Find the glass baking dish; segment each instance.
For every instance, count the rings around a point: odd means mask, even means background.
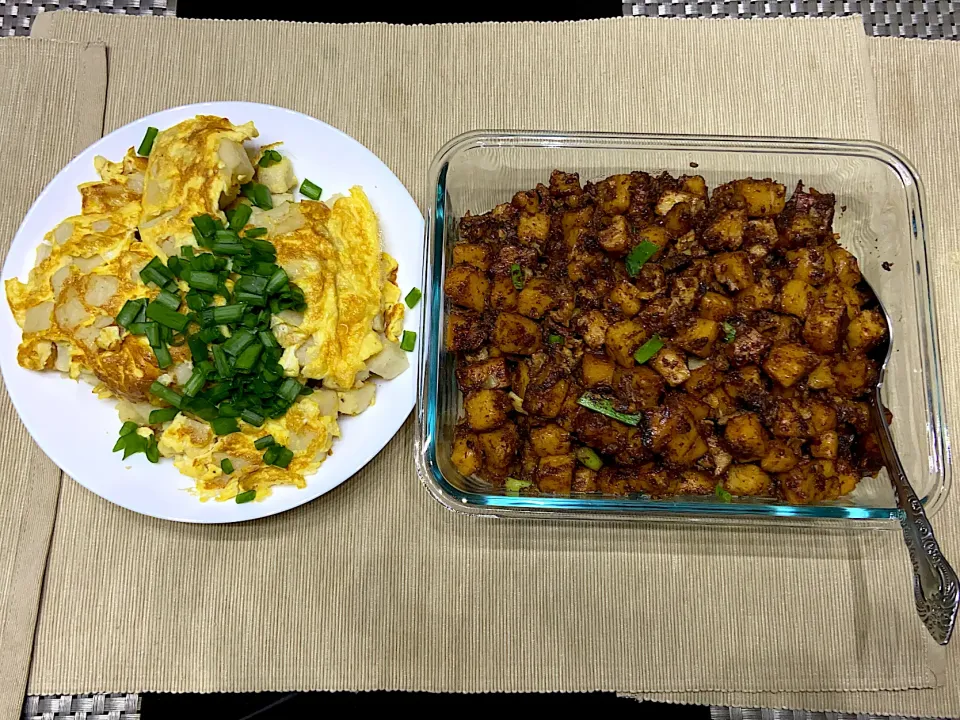
[[[429,174],[435,197],[427,219],[422,309],[426,337],[420,346],[417,459],[419,476],[431,494],[447,508],[465,513],[497,517],[702,519],[807,523],[817,519],[856,521],[857,526],[890,525],[899,515],[885,470],[875,479],[864,478],[852,494],[826,504],[801,506],[773,503],[768,499],[735,498],[731,503],[712,496],[657,499],[640,496],[569,495],[514,495],[457,471],[450,459],[454,428],[461,408],[453,355],[445,351],[443,336],[448,305],[441,288],[458,234],[458,219],[468,211],[480,214],[547,179],[554,168],[579,173],[582,182],[634,170],[704,175],[709,188],[740,177],[775,178],[791,191],[798,181],[838,197],[834,227],[843,245],[857,256],[864,277],[872,284],[893,320],[894,352],[886,373],[883,402],[893,411],[892,433],[910,479],[931,517],[940,508],[949,489],[948,440],[944,418],[937,336],[928,276],[923,193],[920,180],[907,160],[891,149],[871,142],[815,139],[628,134],[476,131],[455,137],[438,152]]]

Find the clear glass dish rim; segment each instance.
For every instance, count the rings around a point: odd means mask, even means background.
[[[890,521],[902,518],[899,509],[846,506],[798,506],[748,502],[716,503],[624,498],[509,496],[462,491],[447,481],[437,463],[435,436],[438,417],[437,409],[439,348],[443,317],[442,282],[434,282],[435,268],[442,265],[444,232],[447,167],[451,158],[463,150],[484,147],[612,149],[685,151],[690,150],[737,153],[853,156],[884,163],[901,181],[913,219],[912,244],[919,242],[922,253],[913,271],[918,274],[918,299],[922,312],[921,336],[926,338],[924,379],[933,455],[940,491],[925,505],[928,516],[934,516],[951,490],[950,443],[945,415],[937,323],[928,268],[929,263],[922,180],[910,161],[893,148],[871,140],[762,136],[627,133],[584,131],[476,130],[460,134],[445,143],[432,160],[428,175],[434,198],[427,212],[423,281],[424,295],[430,294],[429,302],[421,303],[421,320],[428,331],[419,349],[416,452],[416,467],[422,483],[436,500],[452,511],[488,517],[510,517],[590,519],[699,520],[753,525],[766,522],[804,526],[818,520],[844,525],[891,527]]]

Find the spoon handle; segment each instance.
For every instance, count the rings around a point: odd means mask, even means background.
[[[898,506],[901,511],[900,523],[913,568],[915,601],[918,614],[932,636],[941,646],[948,643],[955,624],[960,603],[960,582],[954,570],[942,554],[922,504],[909,482],[893,443],[888,425],[882,413],[878,388],[871,404],[872,413],[884,462],[896,493]]]

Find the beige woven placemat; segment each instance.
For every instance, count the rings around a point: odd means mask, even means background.
[[[821,536],[812,533],[721,530],[712,528],[477,521],[446,513],[421,490],[414,472],[411,421],[363,472],[326,498],[279,517],[235,527],[191,527],[149,520],[111,506],[69,481],[62,492],[30,681],[30,692],[117,690],[221,691],[282,689],[569,690],[683,691],[721,689],[784,691],[929,687],[934,684],[927,641],[911,607],[908,566],[896,533]],[[110,48],[107,130],[147,112],[186,102],[216,99],[255,99],[301,110],[340,127],[380,154],[424,205],[427,163],[447,138],[474,127],[541,127],[858,137],[877,132],[872,75],[859,20],[676,21],[624,20],[569,24],[402,27],[379,25],[337,26],[137,19],[57,13],[35,31],[70,41],[102,39]],[[77,598],[102,598],[95,612]],[[116,591],[102,594],[106,577]]]
[[[18,39],[0,39],[0,156],[5,164],[0,176],[0,197],[4,200],[0,217],[0,247],[4,256],[19,222],[40,190],[72,156],[101,135],[106,83],[105,48],[101,45]],[[40,592],[60,488],[60,470],[33,444],[4,391],[0,396],[0,496],[0,635],[0,717],[16,717],[22,707],[31,654]]]

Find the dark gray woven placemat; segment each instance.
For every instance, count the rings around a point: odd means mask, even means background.
[[[831,0],[776,0],[764,2],[756,0],[700,2],[638,0],[623,3],[624,15],[638,15],[656,17],[756,17],[841,15],[862,14],[866,31],[871,35],[936,39],[960,39],[960,3],[949,0],[908,0],[901,2],[889,0],[879,2]]]
[[[175,15],[176,0],[0,0],[0,37],[29,34],[30,25],[37,14],[42,10],[50,11],[67,8],[78,10],[90,10],[109,13],[120,13],[142,15]]]

